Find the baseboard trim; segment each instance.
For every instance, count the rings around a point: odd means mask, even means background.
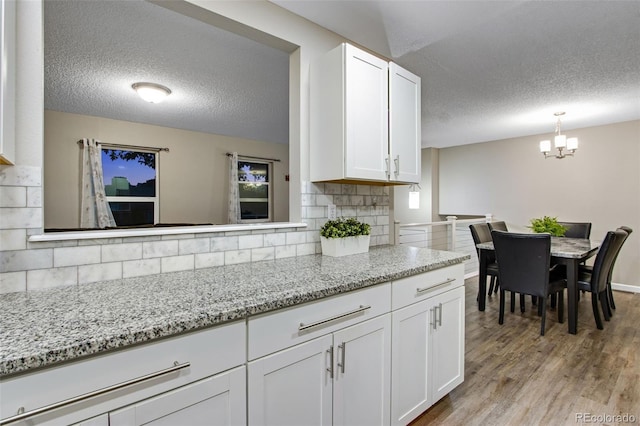
[[[612,283],[611,285],[613,290],[621,291],[625,292],[634,293],[640,293],[640,286],[638,286],[616,283]],[[479,275],[478,271],[474,271],[464,275],[465,280],[471,278],[475,277]]]
[[[614,290],[633,293],[640,293],[640,287],[631,285],[615,283],[611,283],[611,288]]]

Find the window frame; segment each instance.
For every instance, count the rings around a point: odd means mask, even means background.
[[[273,187],[272,183],[273,173],[273,161],[243,157],[239,155],[238,158],[238,180],[236,184],[238,185],[238,194],[240,194],[240,185],[248,183],[245,181],[240,181],[240,163],[258,164],[267,166],[267,174],[269,181],[259,183],[262,184],[267,185],[267,218],[253,219],[242,219],[242,212],[240,207],[240,216],[239,223],[256,223],[273,222]],[[254,200],[256,199],[241,198],[239,195],[238,203]]]
[[[159,153],[157,150],[134,147],[105,144],[101,144],[101,156],[103,150],[112,150],[136,152],[151,154],[153,154],[155,158],[155,197],[143,197],[121,196],[106,196],[107,203],[117,202],[122,203],[135,203],[152,202],[154,214],[152,226],[159,223],[160,191],[159,192],[160,172],[160,158]],[[103,167],[103,185],[107,184],[104,180],[104,164]],[[110,210],[112,206],[109,204]]]

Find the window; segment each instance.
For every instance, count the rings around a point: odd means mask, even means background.
[[[102,148],[103,179],[107,198],[117,226],[124,226],[153,224],[158,222],[159,209],[158,190],[158,181],[157,177],[158,169],[157,153],[151,152]]]
[[[241,216],[241,220],[250,222],[267,221],[271,221],[271,203],[272,197],[270,183],[270,163],[238,160],[239,197]]]

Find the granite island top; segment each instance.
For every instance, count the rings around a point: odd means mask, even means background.
[[[131,278],[21,293],[0,294],[0,377],[127,346],[206,327],[346,292],[459,263],[471,257],[466,254],[402,246],[371,247],[369,253],[336,258],[319,255],[314,255]]]

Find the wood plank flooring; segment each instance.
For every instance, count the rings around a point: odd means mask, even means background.
[[[519,425],[640,424],[640,294],[614,292],[616,310],[610,322],[604,322],[604,330],[597,329],[592,315],[590,293],[584,294],[579,303],[578,335],[568,335],[565,303],[565,323],[559,325],[556,311],[547,310],[545,336],[539,336],[540,318],[527,296],[527,310],[522,315],[516,302],[516,313],[510,313],[508,295],[504,325],[498,325],[499,294],[487,299],[486,312],[479,312],[476,305],[477,278],[466,279],[466,354],[464,383],[438,402],[413,422],[410,426],[439,425]],[[634,417],[629,420],[601,416],[626,415]],[[602,417],[589,419],[580,413]]]

